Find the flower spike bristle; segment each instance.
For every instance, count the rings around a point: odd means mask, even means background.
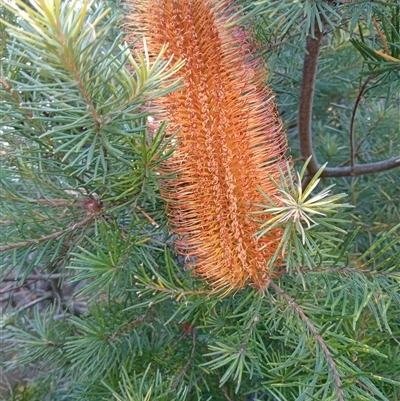
[[[258,239],[255,235],[260,226],[249,214],[264,200],[258,188],[271,197],[279,194],[271,179],[279,180],[280,169],[285,171],[287,143],[271,92],[265,85],[265,75],[262,62],[252,56],[253,50],[244,27],[232,24],[231,15],[236,11],[228,1],[208,0],[132,0],[132,12],[125,29],[132,40],[145,35],[149,54],[157,55],[164,45],[169,44],[164,57],[184,60],[185,64],[178,73],[184,84],[183,88],[155,101],[157,108],[163,110],[158,118],[167,120],[169,135],[176,133],[176,150],[162,165],[161,174],[169,177],[162,182],[162,195],[166,202],[172,230],[177,236],[176,251],[186,256],[187,266],[206,279],[214,289],[240,289],[247,283],[264,290],[273,275],[267,262],[274,254],[282,235],[282,229],[272,230],[269,235]],[[267,220],[269,216],[258,216],[258,220]]]

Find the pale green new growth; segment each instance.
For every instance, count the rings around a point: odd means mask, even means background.
[[[345,194],[339,194],[331,195],[331,189],[335,185],[331,185],[314,195],[311,194],[320,181],[320,177],[326,165],[322,166],[303,191],[302,182],[311,156],[304,164],[301,171],[296,173],[296,181],[291,176],[287,180],[282,172],[280,183],[274,182],[281,195],[271,199],[267,194],[260,190],[266,201],[263,205],[254,205],[261,210],[253,212],[254,215],[267,213],[273,216],[267,221],[259,221],[261,228],[256,234],[258,238],[267,234],[274,228],[281,227],[284,231],[280,245],[270,263],[271,265],[275,263],[279,256],[289,258],[287,266],[304,265],[311,268],[322,261],[309,257],[317,252],[322,254],[324,249],[335,248],[341,240],[341,236],[347,232],[342,228],[347,221],[335,216],[341,208],[351,208],[351,205],[336,202],[345,197]],[[334,231],[339,235],[335,236]],[[287,169],[291,168],[288,164]]]
[[[309,183],[303,193],[302,182],[310,157],[304,165],[300,173],[296,173],[297,182],[294,182],[291,176],[288,183],[285,179],[284,175],[282,174],[281,186],[275,183],[282,196],[276,196],[277,202],[269,198],[267,194],[261,192],[269,204],[264,206],[263,212],[255,212],[255,214],[266,212],[273,214],[275,216],[262,225],[262,229],[257,234],[258,238],[264,235],[274,227],[287,225],[282,223],[293,223],[298,233],[301,234],[303,244],[305,244],[306,238],[304,224],[309,228],[313,225],[327,225],[327,220],[320,216],[326,217],[333,214],[337,213],[338,209],[352,206],[348,204],[337,204],[336,202],[346,196],[345,194],[330,195],[330,190],[334,185],[329,186],[307,200],[320,181],[320,177],[326,165],[322,166],[318,172]],[[346,232],[335,225],[334,229],[342,233]],[[312,215],[316,215],[313,220]],[[328,228],[333,228],[330,224]]]

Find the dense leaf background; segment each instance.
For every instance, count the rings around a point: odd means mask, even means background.
[[[123,2],[38,0],[34,3],[3,0],[0,5],[1,225],[1,342],[2,396],[6,400],[280,400],[378,400],[395,401],[400,399],[400,189],[399,168],[369,175],[321,179],[317,191],[333,185],[331,196],[348,193],[342,201],[354,207],[332,209],[333,213],[308,230],[305,243],[298,225],[288,230],[284,246],[295,250],[287,259],[274,286],[261,294],[252,288],[222,298],[183,268],[184,260],[175,254],[159,189],[160,179],[156,166],[172,152],[165,139],[165,126],[148,109],[150,101],[180,87],[173,74],[181,65],[168,63],[161,57],[152,65],[145,52],[132,55],[119,23],[128,6]],[[353,124],[358,164],[387,160],[400,155],[400,9],[398,2],[295,0],[240,1],[242,23],[250,29],[259,56],[265,60],[268,76],[286,130],[294,166],[300,171],[305,161],[300,158],[297,122],[306,38],[317,28],[324,31],[314,96],[312,132],[317,159],[331,167],[350,164],[350,131]],[[299,201],[299,182],[281,186]],[[341,377],[341,391],[335,381],[336,375]]]

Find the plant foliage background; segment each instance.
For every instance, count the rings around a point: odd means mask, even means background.
[[[1,171],[1,232],[2,304],[1,333],[2,362],[7,400],[391,400],[400,400],[400,260],[399,169],[355,176],[320,177],[320,191],[336,183],[330,198],[321,197],[308,204],[298,181],[276,183],[292,207],[284,210],[266,196],[264,205],[283,219],[264,222],[262,236],[276,223],[286,228],[282,246],[292,250],[270,288],[261,293],[251,287],[222,298],[183,268],[183,260],[175,254],[159,189],[157,167],[171,152],[164,138],[165,123],[156,124],[148,108],[150,101],[180,87],[173,74],[182,66],[159,59],[151,64],[145,51],[132,57],[118,23],[126,8],[124,3],[44,0],[32,2],[2,0],[0,9]],[[398,2],[261,0],[241,2],[243,19],[252,31],[260,53],[268,66],[269,78],[288,136],[292,155],[303,180],[310,180],[298,139],[303,68],[307,38],[324,31],[319,55],[312,123],[315,156],[329,167],[372,163],[400,157],[400,7]],[[335,205],[343,192],[349,195],[341,200],[354,208]],[[30,298],[17,298],[26,288]],[[308,227],[308,216],[318,223]],[[14,376],[26,377],[15,385]],[[299,207],[303,214],[289,213]]]

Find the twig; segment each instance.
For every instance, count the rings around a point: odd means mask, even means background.
[[[392,62],[400,62],[400,59],[396,58],[386,54],[379,50],[378,50],[376,51],[375,52],[375,53],[382,57],[386,60]]]
[[[338,401],[345,401],[344,394],[342,388],[341,389],[342,383],[340,378],[340,374],[328,348],[326,344],[321,336],[309,318],[305,314],[299,305],[285,292],[276,284],[272,280],[269,285],[280,295],[286,300],[290,308],[291,308],[296,312],[307,327],[314,337],[316,341],[322,350],[324,354],[328,365],[331,371],[333,378],[334,385],[337,393]]]
[[[7,294],[5,293],[16,291],[16,290],[24,287],[28,284],[26,283],[16,286],[12,286],[8,288],[4,289],[0,291],[0,295]],[[1,298],[0,300],[1,302]]]
[[[74,315],[70,313],[60,313],[62,314],[54,315],[53,318],[55,320],[60,320],[68,318]]]
[[[52,297],[56,306],[56,308],[54,312],[55,314],[59,314],[61,311],[61,307],[64,301],[64,297],[61,288],[57,286],[57,290],[56,290],[52,288]],[[51,286],[52,287],[53,287],[52,283]]]
[[[25,305],[20,308],[18,308],[19,313],[20,312],[33,306],[36,305],[36,304],[48,299],[52,299],[53,297],[53,295],[49,294],[37,299]]]
[[[193,329],[192,333],[193,343],[192,350],[189,358],[185,365],[179,373],[178,375],[173,382],[171,386],[171,389],[175,389],[178,385],[180,381],[188,369],[194,357],[196,346],[196,338],[195,329]]]
[[[11,196],[7,194],[7,196],[0,196],[2,198],[10,200],[17,202],[21,202],[31,204],[39,204],[43,205],[59,207],[66,206],[71,206],[75,203],[79,203],[81,199],[74,198],[76,199],[64,199],[60,198],[54,199],[41,199],[43,198],[36,199],[32,199],[14,196]]]
[[[135,207],[150,221],[150,222],[153,226],[158,227],[159,227],[158,223],[153,219],[143,210],[138,206]]]
[[[26,277],[7,277],[2,279],[1,281],[9,281],[16,282],[21,280],[28,281],[46,281],[50,279],[51,278],[58,279],[71,277],[69,276],[61,273],[58,273],[54,274],[50,274],[52,275],[46,274],[39,274],[29,275]]]
[[[376,74],[373,74],[368,76],[366,80],[362,86],[360,90],[353,108],[351,119],[350,128],[350,164],[352,169],[354,169],[355,165],[355,160],[357,151],[356,148],[355,139],[354,126],[356,114],[359,104],[367,86],[369,82],[375,75]]]
[[[187,295],[204,295],[210,294],[210,291],[208,290],[189,291],[185,291],[180,289],[172,289],[160,286],[152,285],[146,285],[145,289],[147,290],[149,289],[161,292],[170,294],[173,296],[177,296],[178,300],[179,299]],[[140,295],[142,291],[138,291],[137,294]]]
[[[148,309],[144,315],[138,318],[133,321],[128,322],[125,326],[121,327],[114,332],[111,336],[110,338],[114,338],[118,335],[131,329],[137,326],[146,320],[146,319],[149,315],[150,309]]]
[[[307,160],[302,157],[297,157],[299,158],[293,158],[292,161],[293,163],[302,162],[303,162]]]
[[[8,285],[0,291],[0,295],[3,295],[12,292],[16,291],[15,290],[25,286],[26,284],[18,286],[15,287],[12,283],[9,285]],[[13,294],[9,294],[4,297],[0,297],[0,302],[2,302],[11,298]]]
[[[366,133],[362,139],[357,145],[355,152],[356,157],[360,157],[363,153],[367,153],[366,151],[362,152],[360,152],[360,150],[362,147],[364,143],[373,132],[374,129],[379,125],[380,121],[378,118],[375,123],[371,125],[370,126],[367,133]],[[342,167],[346,166],[350,163],[351,159],[350,158],[338,165],[338,167]]]
[[[77,223],[71,225],[65,229],[56,232],[36,239],[15,243],[13,244],[0,246],[0,252],[9,250],[22,247],[26,247],[48,241],[49,240],[60,237],[66,233],[73,231],[88,224],[94,219],[94,215],[90,215],[85,218],[81,221]]]

